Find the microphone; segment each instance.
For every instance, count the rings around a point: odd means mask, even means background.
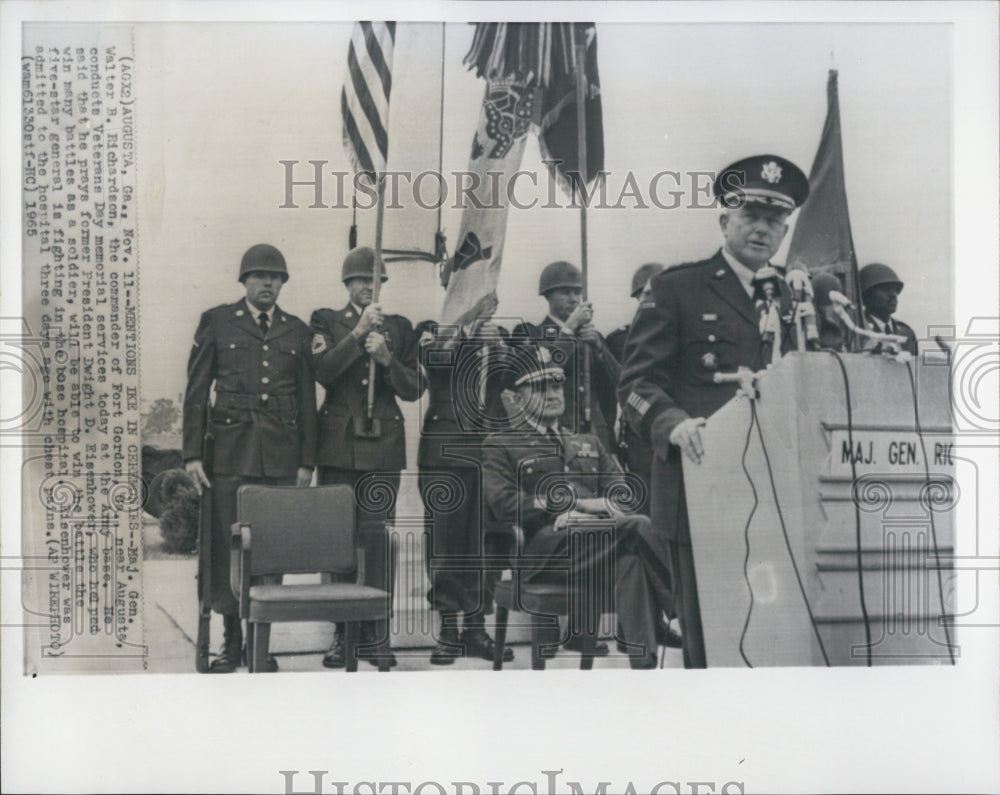
[[[759,331],[761,338],[761,357],[766,363],[773,364],[780,358],[782,345],[781,334],[781,322],[777,300],[778,286],[781,276],[772,266],[763,266],[754,273],[752,280],[756,300],[755,305],[760,314]]]
[[[797,346],[800,353],[805,351],[807,341],[811,349],[819,346],[820,338],[817,325],[816,310],[813,301],[814,295],[813,288],[807,273],[797,267],[786,274],[786,282],[790,288],[795,306],[795,317],[797,332]]]
[[[828,294],[831,302],[844,308],[854,310],[854,304],[842,293],[836,290],[831,290]]]

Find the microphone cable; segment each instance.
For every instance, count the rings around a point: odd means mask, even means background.
[[[751,401],[751,414],[741,458],[741,465],[753,494],[754,504],[746,520],[743,532],[745,547],[745,554],[743,568],[743,574],[750,600],[739,641],[739,652],[744,662],[749,669],[754,667],[747,658],[744,648],[744,644],[754,604],[754,593],[748,575],[748,565],[750,554],[749,529],[753,517],[759,504],[758,494],[750,473],[746,465],[746,459],[756,415],[753,401]]]
[[[804,587],[799,569],[791,547],[787,529],[780,506],[774,475],[765,443],[759,418],[756,412],[755,403],[751,402],[752,424],[756,424],[758,435],[765,460],[773,496],[780,524],[785,545],[808,616],[826,666],[830,668],[830,662]]]
[[[850,457],[852,477],[852,502],[854,506],[855,522],[856,562],[860,603],[865,632],[866,644],[866,661],[867,667],[872,667],[872,647],[870,619],[868,614],[864,590],[860,520],[860,512],[857,496],[854,492],[857,482],[856,462],[854,453],[853,436],[853,423],[852,406],[848,374],[840,354],[830,349],[831,355],[836,359],[841,371],[844,384],[847,413],[847,422],[848,440],[851,453]]]
[[[943,589],[940,560],[940,555],[934,518],[934,512],[930,490],[931,484],[928,459],[918,412],[918,398],[914,374],[909,360],[906,365],[913,400],[915,429],[919,440],[923,457],[925,480],[928,488],[927,505],[930,523],[939,600],[941,611],[941,624],[945,633],[946,644],[951,665],[956,665],[955,655],[948,626],[948,621],[943,596]]]

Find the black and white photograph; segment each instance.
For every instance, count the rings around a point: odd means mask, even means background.
[[[997,500],[1000,370],[997,246],[997,6],[987,3],[444,3],[440,4],[8,3],[2,12],[2,284],[3,756],[12,791],[548,792],[994,791],[999,785]]]

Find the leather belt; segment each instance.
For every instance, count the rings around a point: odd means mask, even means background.
[[[276,395],[222,392],[216,391],[215,407],[255,411],[296,410],[296,397],[292,395]]]

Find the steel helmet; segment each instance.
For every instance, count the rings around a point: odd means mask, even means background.
[[[350,279],[358,277],[367,278],[372,278],[374,273],[375,251],[370,247],[365,246],[352,249],[343,260],[341,279],[345,283]],[[384,267],[381,270],[381,281],[384,282],[388,280]]]
[[[570,263],[563,261],[557,261],[546,266],[541,273],[539,283],[539,295],[543,295],[554,289],[568,287],[583,288],[582,271]]]
[[[631,297],[638,298],[648,281],[655,275],[665,269],[662,264],[650,262],[640,266],[635,272],[632,278]]]
[[[896,284],[901,292],[904,285],[892,268],[882,263],[871,263],[862,268],[859,273],[859,280],[862,293],[863,293],[876,286],[883,284]]]
[[[256,272],[276,273],[281,275],[283,282],[288,280],[289,275],[284,257],[278,249],[268,244],[256,244],[246,251],[242,258],[238,280],[243,283],[249,274]]]

